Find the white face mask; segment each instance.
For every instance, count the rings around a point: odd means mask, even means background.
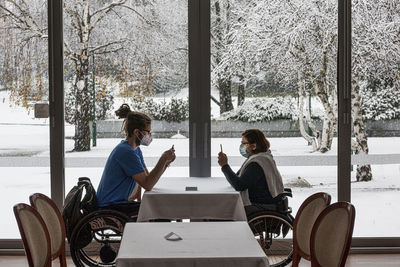
[[[248,158],[249,156],[249,154],[246,150],[246,146],[243,144],[241,144],[239,148],[240,153],[243,157]]]
[[[151,134],[147,134],[143,136],[141,140],[140,138],[140,145],[149,146],[152,141],[152,137]]]

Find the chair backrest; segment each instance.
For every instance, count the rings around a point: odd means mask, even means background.
[[[50,235],[51,249],[51,256],[52,260],[59,258],[61,266],[66,266],[65,251],[65,227],[63,219],[61,214],[58,208],[54,202],[48,197],[40,193],[35,193],[29,197],[32,207],[36,209],[44,220],[45,224]]]
[[[311,260],[312,266],[335,267],[344,267],[349,252],[354,225],[355,215],[355,209],[353,205],[347,202],[337,202],[327,207],[318,217],[312,230],[310,243],[311,249]]]
[[[312,228],[317,218],[324,209],[330,204],[331,200],[331,196],[327,193],[323,192],[319,192],[312,195],[305,200],[300,207],[297,213],[294,221],[293,230],[293,240],[294,252],[295,256],[299,256],[308,260],[312,259],[311,258],[310,253],[310,240]]]
[[[20,203],[15,205],[13,209],[21,236],[27,257],[29,266],[32,267],[44,267],[51,266],[51,256],[50,237],[45,224],[39,213],[35,209],[28,205],[23,203]]]

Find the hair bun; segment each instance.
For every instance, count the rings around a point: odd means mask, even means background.
[[[124,104],[121,105],[119,109],[115,111],[116,116],[120,119],[125,118],[126,118],[129,112],[131,112],[131,110],[129,106],[129,105],[124,103]]]

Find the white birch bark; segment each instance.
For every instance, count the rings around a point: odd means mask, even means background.
[[[352,85],[352,111],[353,129],[353,133],[355,137],[356,148],[354,151],[355,154],[368,154],[369,151],[367,139],[367,135],[364,124],[362,116],[361,105],[360,92],[360,88],[357,75],[355,74],[353,78]],[[372,174],[371,167],[368,163],[368,165],[358,165],[357,170],[356,177],[357,181],[368,181],[372,180]]]
[[[315,137],[314,136],[310,136],[306,131],[304,125],[304,118],[303,120],[304,114],[304,79],[302,79],[299,74],[299,81],[298,85],[299,95],[299,115],[298,113],[299,121],[299,129],[301,134],[305,140],[311,144],[312,144],[313,149],[313,153],[314,152],[318,150],[318,145]],[[309,114],[308,110],[307,112],[306,110],[306,114]],[[316,130],[315,127],[314,130]]]

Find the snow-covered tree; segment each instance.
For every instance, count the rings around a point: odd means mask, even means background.
[[[234,61],[245,54],[246,62],[252,62],[254,72],[260,69],[274,68],[277,73],[277,78],[289,85],[296,79],[298,83],[300,132],[313,146],[314,150],[324,152],[330,150],[337,125],[337,94],[336,75],[337,41],[337,1],[333,0],[323,1],[316,0],[308,1],[294,0],[280,1],[269,0],[265,1],[249,1],[247,8],[242,8],[240,23],[234,26],[230,46],[230,55],[226,59],[225,65],[235,67]],[[353,142],[353,149],[356,154],[368,153],[367,137],[362,114],[363,107],[360,95],[360,81],[391,81],[390,88],[384,90],[393,92],[399,88],[395,85],[398,79],[400,57],[399,50],[399,3],[393,0],[377,1],[366,1],[360,0],[353,3],[353,75],[352,79],[353,121],[353,131],[355,138]],[[324,108],[323,126],[320,130],[313,124],[308,107],[305,102],[310,95],[317,96]],[[370,166],[366,166],[358,166],[357,173],[357,180],[371,180]],[[311,129],[311,136],[305,129],[305,125]]]
[[[18,2],[19,6],[22,10],[30,10],[29,14],[16,9],[14,4],[3,0],[0,3],[0,31],[1,36],[0,45],[3,50],[2,56],[1,75],[1,85],[4,89],[11,92],[10,97],[13,103],[29,108],[29,101],[39,101],[47,99],[47,81],[44,77],[47,73],[47,32],[45,32],[46,26],[46,6],[44,1],[36,1],[28,4],[23,1]],[[27,34],[20,34],[22,30]]]
[[[96,70],[102,65],[107,65],[109,70],[95,75],[104,75],[123,83],[128,87],[147,95],[152,94],[154,89],[161,90],[179,89],[187,85],[187,6],[184,1],[160,1],[155,4],[151,1],[117,0],[110,1],[73,0],[64,2],[64,48],[67,83],[73,84],[69,93],[74,99],[65,103],[74,105],[69,108],[68,121],[75,123],[74,151],[90,150],[90,140],[89,123],[91,115],[92,90],[90,86],[91,65],[95,65]],[[35,91],[42,87],[47,94],[47,86],[43,85],[47,63],[47,12],[45,0],[32,1],[28,3],[24,0],[1,0],[0,5],[2,17],[6,19],[3,29],[12,31],[6,50],[15,62],[5,61],[8,66],[6,73],[11,77],[4,81],[18,98],[13,102],[26,105],[30,95],[39,96]],[[35,42],[42,42],[38,46],[40,50],[32,49]],[[23,68],[19,73],[12,68]],[[40,62],[33,62],[39,56]],[[39,65],[41,69],[34,71]],[[91,56],[95,56],[94,63]]]
[[[221,114],[225,112],[233,109],[232,98],[232,76],[228,69],[229,67],[221,64],[223,56],[228,46],[232,42],[229,34],[232,26],[232,3],[228,0],[215,0],[211,2],[211,22],[212,20],[211,29],[211,53],[212,83],[219,90],[219,100],[220,112]]]
[[[352,2],[353,29],[352,40],[352,108],[353,132],[355,139],[352,143],[352,149],[357,154],[368,154],[368,145],[363,116],[363,109],[366,109],[365,103],[369,103],[367,99],[362,100],[362,90],[366,91],[370,89],[377,90],[396,97],[396,93],[400,90],[399,83],[400,63],[400,2],[393,0],[375,0],[371,1],[357,0]],[[372,179],[371,166],[369,165],[358,166],[356,177],[358,181],[367,181]],[[361,86],[372,82],[378,82],[379,86]],[[379,97],[379,92],[372,95],[375,99]]]

